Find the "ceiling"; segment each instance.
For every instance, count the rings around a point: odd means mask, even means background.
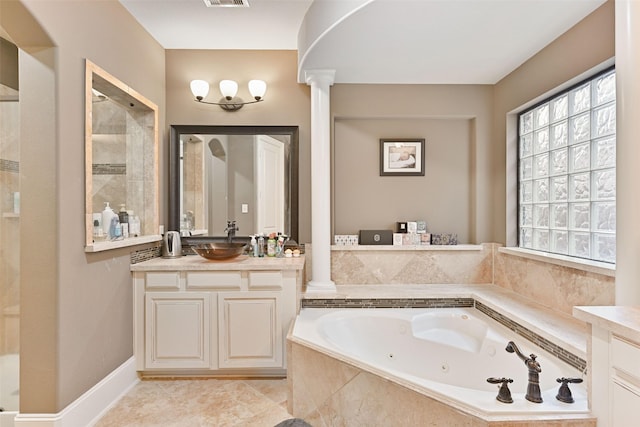
[[[336,69],[336,83],[485,84],[494,84],[604,3],[605,0],[317,0],[312,12],[322,15],[339,4],[341,10],[349,9],[345,4],[353,4],[352,10],[330,24],[324,23],[326,31],[316,31],[320,35],[306,52],[300,52],[303,69]],[[298,50],[298,32],[313,0],[249,0],[249,8],[207,8],[202,0],[119,0],[141,24],[165,49],[261,49]]]

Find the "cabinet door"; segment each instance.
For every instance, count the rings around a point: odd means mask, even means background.
[[[280,298],[280,292],[257,292],[222,292],[218,294],[219,354],[219,368],[283,367],[283,336],[281,327]]]
[[[638,414],[635,408],[640,407],[640,390],[631,385],[612,378],[611,415],[611,426],[617,427],[632,426],[638,425]]]
[[[145,298],[145,368],[149,369],[164,368],[209,368],[211,364],[210,341],[211,332],[210,319],[210,294],[195,292],[184,293],[174,292],[147,292]]]

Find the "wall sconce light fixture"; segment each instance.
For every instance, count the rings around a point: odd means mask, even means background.
[[[251,80],[248,84],[249,91],[254,99],[253,101],[244,102],[241,97],[235,97],[238,90],[238,84],[232,80],[222,80],[219,85],[220,91],[223,96],[219,102],[208,102],[204,100],[209,91],[209,83],[203,80],[193,80],[190,84],[191,91],[195,97],[196,102],[220,106],[223,109],[227,111],[234,111],[238,110],[247,104],[257,103],[262,101],[267,87],[266,82],[259,80]]]

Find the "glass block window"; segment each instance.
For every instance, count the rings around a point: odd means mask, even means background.
[[[519,247],[606,262],[615,263],[616,219],[616,137],[615,70],[610,69],[544,101],[518,115],[519,125],[519,168],[518,175]]]

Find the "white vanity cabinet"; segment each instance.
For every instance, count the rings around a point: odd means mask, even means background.
[[[134,348],[137,370],[143,375],[283,375],[286,371],[285,338],[290,325],[296,314],[303,279],[304,259],[243,258],[233,262],[211,262],[197,256],[186,256],[179,259],[155,259],[132,265],[134,296]]]
[[[574,307],[574,316],[591,324],[591,334],[588,358],[588,370],[590,382],[590,408],[598,420],[598,426],[638,426],[638,416],[636,408],[640,408],[640,307],[604,306],[602,307]]]

